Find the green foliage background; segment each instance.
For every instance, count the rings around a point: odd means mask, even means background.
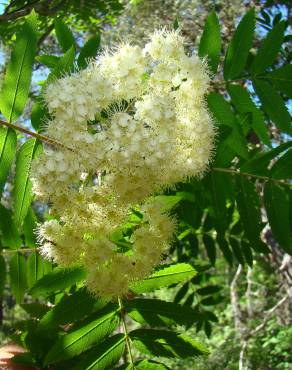
[[[207,15],[198,48],[199,55],[206,58],[213,75],[211,88],[206,100],[218,130],[214,162],[202,181],[191,180],[160,196],[178,218],[178,232],[170,254],[163,265],[148,279],[132,286],[130,294],[113,303],[91,297],[83,287],[84,271],[80,269],[63,270],[40,258],[33,230],[37,222],[48,219],[47,206],[34,201],[29,176],[31,161],[42,151],[42,124],[48,114],[42,100],[42,90],[47,83],[77,68],[85,68],[89,59],[98,53],[104,24],[114,23],[124,7],[119,1],[92,1],[85,5],[78,1],[64,2],[50,1],[46,9],[43,1],[11,1],[1,17],[0,35],[8,53],[0,96],[0,188],[2,196],[0,207],[0,235],[1,245],[0,266],[1,322],[4,333],[28,351],[14,357],[14,362],[52,369],[176,369],[236,369],[242,350],[244,367],[254,369],[288,369],[292,362],[289,356],[289,313],[288,290],[292,280],[289,262],[292,251],[291,234],[291,121],[289,111],[291,107],[292,83],[291,51],[289,45],[291,24],[289,4],[286,17],[268,2],[258,11],[251,7],[242,18],[227,44],[222,37],[222,25],[214,10]],[[32,73],[42,68],[49,72],[46,80],[39,81],[36,89],[31,88]],[[26,318],[11,325],[11,318],[20,314]],[[122,243],[127,232],[126,228],[117,242]],[[266,324],[258,329],[261,322]]]

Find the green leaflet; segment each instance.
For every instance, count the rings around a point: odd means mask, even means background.
[[[191,308],[191,307],[180,305],[176,303],[163,301],[158,299],[142,299],[138,298],[124,302],[126,310],[131,318],[136,321],[142,324],[147,324],[153,326],[180,325],[184,325],[189,326],[193,323],[198,319],[196,311]]]
[[[135,368],[138,370],[169,370],[169,368],[163,364],[155,361],[148,360],[144,359],[146,360],[139,361],[136,365],[135,363]],[[131,368],[128,369],[131,370]]]
[[[219,247],[222,252],[223,255],[226,260],[229,264],[231,267],[233,263],[233,255],[231,250],[230,249],[229,245],[223,236],[224,235],[218,234],[216,240]]]
[[[270,118],[280,130],[291,135],[292,131],[290,115],[281,96],[279,95],[271,85],[266,82],[262,80],[256,79],[253,83],[256,92],[259,97],[262,104],[264,110]]]
[[[256,77],[259,79],[265,79],[269,81],[276,89],[285,94],[290,98],[292,98],[292,64],[287,64],[275,70],[274,71],[261,76]]]
[[[8,210],[1,204],[0,205],[0,230],[2,246],[7,247],[11,249],[17,249],[21,247],[22,243],[22,241],[14,221],[12,217],[12,213]]]
[[[253,266],[253,254],[249,244],[247,242],[243,241],[241,241],[241,250],[248,265],[251,267]]]
[[[229,145],[227,141],[228,137],[232,131],[230,127],[226,126],[219,126],[218,129],[218,142],[215,155],[214,162],[214,166],[223,167],[229,167],[236,154],[232,148]]]
[[[37,281],[43,277],[44,273],[43,264],[43,260],[41,256],[37,252],[33,252],[32,254],[31,252],[27,260],[27,276],[28,288],[30,289]]]
[[[114,364],[121,358],[124,352],[125,348],[125,335],[120,333],[113,336],[107,339],[96,347],[92,348],[86,356],[82,357],[81,361],[72,369],[74,370],[96,370],[111,369]]]
[[[17,141],[17,137],[15,131],[11,129],[0,126],[0,198],[8,174],[16,152]]]
[[[153,199],[158,201],[161,203],[163,212],[164,211],[169,211],[176,206],[179,202],[185,198],[184,195],[185,194],[177,194],[175,195],[160,195],[153,197]]]
[[[204,295],[202,296],[209,295],[217,293],[222,290],[222,287],[217,285],[211,285],[198,289],[196,292],[200,295]]]
[[[73,46],[72,45],[60,59],[55,66],[49,75],[45,84],[44,89],[47,84],[54,82],[57,79],[68,73],[73,70],[73,66],[75,55],[75,50]]]
[[[292,177],[292,169],[291,165],[292,161],[292,148],[285,153],[278,160],[273,166],[270,171],[271,174],[273,178],[278,179],[291,179]]]
[[[226,174],[213,171],[210,174],[210,179],[209,181],[212,198],[212,216],[215,218],[216,228],[222,231],[226,230],[228,226],[227,219],[227,209],[226,204],[229,197],[230,192],[228,191],[230,183],[231,183],[230,178],[231,177]]]
[[[282,144],[275,148],[265,153],[261,153],[257,156],[249,161],[248,161],[241,167],[241,171],[260,175],[269,175],[269,172],[267,168],[272,160],[284,151],[292,146],[292,142],[288,142]]]
[[[221,94],[215,92],[211,92],[207,97],[207,99],[208,107],[213,114],[220,125],[229,126],[232,128],[234,124],[235,117],[231,109],[230,105],[224,98]]]
[[[254,9],[251,9],[242,19],[239,24],[229,45],[227,51],[226,56],[224,62],[224,79],[228,80],[236,78],[240,76],[245,67],[249,51],[252,46],[252,43],[255,26],[255,14]]]
[[[218,296],[213,297],[215,296],[209,296],[205,298],[200,301],[200,304],[208,306],[216,305],[221,302],[222,302],[223,298],[224,297],[220,296],[216,295]]]
[[[272,65],[280,50],[284,37],[284,32],[286,27],[284,21],[283,21],[276,24],[272,30],[268,33],[267,37],[263,40],[262,44],[257,53],[252,63],[251,67],[251,71],[252,75],[256,75],[263,72]]]
[[[252,113],[252,128],[257,135],[263,143],[270,146],[271,145],[268,132],[263,113],[256,106],[252,100],[249,93],[243,86],[239,85],[232,84],[228,86],[228,92],[236,109],[240,113]]]
[[[100,342],[105,337],[115,330],[119,322],[118,310],[117,305],[110,305],[100,312],[100,313],[96,319],[86,324],[82,327],[74,330],[65,335],[61,336],[49,351],[46,356],[45,361],[44,361],[46,365],[69,359],[80,354],[90,348],[95,344]]]
[[[185,335],[169,331],[148,329],[138,329],[133,331],[129,334],[132,341],[135,347],[141,352],[149,355],[163,357],[171,357],[184,358],[192,356],[204,355],[208,354],[208,351],[202,344],[195,341],[191,338]]]
[[[169,368],[163,364],[155,361],[145,359],[134,363],[135,369],[140,370],[170,370],[170,368]],[[115,369],[120,370],[131,370],[133,369],[133,365],[129,363],[124,363],[124,364],[120,366],[115,368]]]
[[[4,288],[5,288],[6,276],[6,263],[4,258],[1,253],[0,256],[0,298],[3,294]]]
[[[35,158],[39,155],[42,149],[42,145],[35,139],[30,139],[21,146],[18,152],[16,160],[16,165],[14,183],[13,193],[14,207],[14,215],[16,223],[18,226],[22,225],[24,219],[28,211],[33,196],[32,191],[32,184],[29,178],[30,169],[32,161]]]
[[[17,36],[15,43],[4,79],[2,90],[0,94],[0,109],[2,113],[9,122],[13,122],[21,115],[26,104],[29,92],[33,63],[36,51],[37,41],[37,20],[34,11],[26,18],[26,19],[22,29]]]
[[[208,338],[210,338],[212,331],[212,327],[209,321],[205,321],[204,324],[204,330]]]
[[[179,22],[177,18],[176,17],[173,23],[173,29],[176,30],[179,28]]]
[[[25,258],[22,254],[18,253],[15,253],[11,259],[10,262],[10,277],[11,289],[15,297],[17,303],[21,303],[27,287],[26,270],[26,263]]]
[[[244,229],[245,233],[251,244],[251,246],[255,251],[265,253],[270,251],[266,246],[260,239],[260,233],[263,227],[261,220],[260,208],[259,197],[256,191],[253,183],[248,180],[243,176],[238,176],[236,180],[237,189],[236,194],[236,200],[239,212]]]
[[[264,202],[267,213],[269,223],[271,227],[274,236],[281,246],[287,253],[292,254],[292,243],[291,232],[289,222],[291,216],[289,208],[289,196],[287,192],[281,187],[275,184],[272,181],[265,184],[264,195]]]
[[[59,19],[55,19],[54,21],[55,31],[58,41],[64,53],[65,53],[72,47],[76,48],[76,45],[74,37],[71,31],[65,23]]]
[[[21,307],[30,315],[35,318],[39,319],[43,317],[49,310],[50,309],[47,305],[38,303],[27,303],[25,304],[21,304]]]
[[[85,271],[83,269],[79,268],[66,269],[56,268],[52,272],[47,274],[37,281],[30,291],[30,294],[35,297],[39,295],[44,296],[57,291],[62,291],[67,288],[71,286],[77,282],[84,280],[86,275]]]
[[[100,46],[100,34],[97,34],[97,35],[93,37],[88,40],[87,41],[81,50],[77,60],[78,67],[82,69],[87,67],[86,66],[88,65],[88,61],[93,58],[96,57],[98,50]]]
[[[35,103],[32,108],[31,113],[31,123],[33,127],[36,131],[40,131],[42,130],[42,126],[47,118],[48,118],[48,113],[47,108],[42,105],[38,102],[35,102]]]
[[[37,219],[35,214],[32,208],[30,207],[24,220],[23,225],[23,231],[25,239],[25,245],[28,247],[32,248],[36,247],[36,240],[35,231],[37,224]]]
[[[239,263],[243,265],[245,264],[244,258],[241,249],[240,244],[237,239],[234,238],[230,238],[229,241],[230,245],[235,256]]]
[[[207,252],[208,257],[212,265],[214,266],[216,261],[216,249],[214,241],[212,237],[205,233],[204,232],[203,238],[203,242]]]
[[[36,360],[31,353],[27,352],[22,352],[24,353],[18,353],[13,356],[13,360],[11,362],[14,364],[18,364],[12,366],[23,367],[35,367],[38,365]]]
[[[221,43],[220,28],[219,21],[214,10],[208,16],[206,20],[204,30],[200,41],[199,48],[199,55],[201,58],[207,56],[208,58],[208,63],[211,71],[216,74],[220,58]]]
[[[220,125],[224,126],[228,126],[232,129],[230,133],[225,140],[227,145],[236,153],[245,159],[248,159],[249,156],[247,148],[247,144],[241,128],[232,110],[230,105],[224,98],[221,94],[215,92],[211,92],[207,97],[208,107]]]
[[[54,68],[61,58],[57,56],[51,55],[39,55],[41,56],[36,56],[36,58],[35,59],[42,64],[43,64],[49,68]]]
[[[188,292],[189,288],[189,282],[188,282],[184,284],[179,290],[175,296],[174,301],[174,303],[178,303],[185,297]]]
[[[45,316],[40,320],[38,329],[43,330],[47,330],[54,329],[61,325],[72,323],[83,318],[88,315],[103,308],[108,302],[104,299],[97,299],[92,296],[84,287],[69,296],[64,296],[51,310],[47,312]]]
[[[189,264],[185,263],[178,263],[178,264],[162,266],[162,265],[160,269],[156,271],[144,280],[133,283],[130,286],[130,290],[137,294],[141,293],[153,291],[159,289],[163,287],[167,287],[170,285],[181,282],[185,280],[190,279],[197,274],[196,270]]]

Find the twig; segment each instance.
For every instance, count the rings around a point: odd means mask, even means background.
[[[286,296],[284,296],[277,304],[267,311],[266,310],[266,315],[261,324],[259,324],[256,328],[252,330],[248,336],[248,339],[258,333],[261,329],[263,329],[271,317],[274,312],[282,305],[287,301],[288,297],[288,295]]]
[[[7,12],[8,8],[9,10],[9,5],[6,9],[6,12],[2,15],[0,17],[0,22],[6,22],[10,20],[15,19],[28,15],[34,7],[39,1],[40,0],[37,0],[32,3],[28,4],[27,4],[15,10],[8,13]]]
[[[249,173],[245,172],[243,172],[237,169],[223,168],[218,167],[215,167],[211,168],[212,171],[229,173],[235,175],[240,175],[242,176],[255,178],[261,180],[268,181],[272,181],[280,184],[283,185],[291,187],[292,185],[291,183],[288,183],[282,180],[275,179],[267,176],[263,176]]]
[[[43,16],[49,16],[53,15],[59,11],[62,7],[66,5],[68,1],[66,0],[62,0],[55,6],[51,8],[50,9],[49,5],[52,1],[53,0],[48,1],[50,0],[43,1],[37,0],[32,3],[28,4],[27,4],[15,10],[8,13],[7,12],[8,8],[7,6],[6,11],[4,14],[0,15],[0,22],[5,22],[16,19],[28,15],[32,10],[33,8],[39,14]]]
[[[0,120],[0,124],[7,127],[18,131],[30,136],[34,137],[39,140],[47,143],[51,145],[59,146],[72,151],[72,149],[65,146],[61,143],[55,140],[41,134],[33,132],[27,129],[2,120]]]
[[[232,309],[234,319],[235,327],[235,328],[241,335],[243,330],[241,318],[242,318],[237,292],[237,282],[242,271],[242,266],[243,265],[239,264],[230,286],[230,297]]]
[[[247,307],[248,317],[251,319],[253,317],[253,313],[252,298],[252,281],[253,269],[249,267],[248,268],[246,277],[247,279],[247,286],[246,293]]]
[[[51,145],[59,146],[63,148],[68,150],[73,151],[73,149],[65,146],[65,145],[60,142],[38,133],[33,132],[20,126],[7,122],[0,120],[0,124],[7,127],[14,129],[21,132],[25,134],[36,138]],[[263,176],[249,173],[240,171],[238,169],[222,168],[218,167],[214,167],[210,169],[212,171],[229,173],[235,175],[240,175],[242,176],[255,178],[261,180],[268,181],[272,181],[276,183],[278,183],[282,185],[292,187],[292,183],[288,183],[282,180],[275,179],[267,176]]]
[[[121,319],[124,332],[126,341],[127,348],[130,360],[131,368],[134,369],[135,369],[135,367],[132,353],[130,339],[128,333],[127,327],[125,319],[125,309],[123,305],[122,301],[120,297],[118,297],[118,301],[121,314]]]
[[[2,249],[0,253],[0,254],[4,254],[21,253],[36,252],[38,251],[37,248],[27,248],[23,247],[25,248],[11,249]]]
[[[250,338],[255,335],[261,330],[265,327],[272,315],[279,307],[285,303],[288,298],[288,294],[287,296],[283,297],[277,304],[267,311],[266,310],[266,315],[263,320],[261,324],[259,324],[256,328],[251,331],[245,336],[243,341],[241,344],[241,348],[239,360],[239,370],[243,370],[244,368],[244,363],[245,353],[248,347],[248,343]]]

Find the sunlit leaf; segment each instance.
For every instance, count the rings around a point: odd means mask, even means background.
[[[0,297],[2,296],[4,291],[6,280],[6,263],[4,258],[0,253]]]
[[[139,281],[130,285],[130,289],[135,293],[141,293],[153,291],[159,289],[163,287],[167,287],[172,284],[181,282],[185,280],[190,279],[197,274],[196,270],[189,264],[185,263],[178,263],[178,264],[162,266],[160,269],[156,271],[151,275],[147,278],[141,281]]]
[[[105,337],[115,330],[119,322],[119,317],[117,313],[117,306],[111,305],[100,312],[95,319],[86,324],[82,327],[72,331],[66,335],[61,336],[49,351],[44,360],[45,364],[51,364],[74,357],[91,348],[95,344],[100,342]]]
[[[44,274],[43,267],[43,260],[41,256],[37,252],[33,252],[32,254],[31,252],[27,260],[27,276],[28,288],[30,289],[38,280],[42,278]]]
[[[85,279],[86,275],[85,271],[83,269],[79,268],[65,269],[57,268],[52,272],[44,276],[44,277],[37,281],[30,291],[31,296],[39,296],[37,295],[45,296],[50,293],[63,290],[66,288],[71,286],[77,282],[81,281]]]
[[[71,47],[76,48],[76,45],[74,37],[71,31],[65,23],[60,19],[55,19],[54,21],[55,31],[58,41],[64,53],[68,51],[67,50],[71,48]]]
[[[8,174],[13,160],[16,152],[17,138],[15,131],[11,129],[0,126],[0,197],[3,190],[6,180]]]
[[[75,50],[73,46],[67,50],[67,51],[60,59],[55,66],[49,75],[47,79],[46,84],[48,84],[55,81],[56,79],[61,77],[67,73],[73,70],[73,66],[75,55]]]
[[[1,93],[0,94],[0,109],[2,113],[9,122],[15,121],[22,113],[27,101],[32,73],[32,68],[37,46],[37,20],[34,11],[26,18],[24,25],[17,36],[16,42],[12,51],[11,58],[5,75]]]
[[[11,249],[17,249],[21,246],[22,242],[18,230],[12,217],[12,213],[1,204],[0,205],[0,230],[2,245],[3,247],[7,247]]]
[[[39,327],[40,330],[48,330],[56,328],[60,325],[62,325],[75,322],[75,321],[80,320],[95,311],[102,309],[106,304],[108,300],[102,299],[98,299],[94,297],[85,289],[81,289],[69,296],[64,296],[44,317],[40,320]]]
[[[14,207],[14,214],[15,220],[17,225],[21,225],[28,211],[33,196],[32,191],[32,184],[29,178],[31,165],[33,159],[37,157],[41,152],[43,146],[35,139],[30,139],[22,145],[17,154],[13,193]]]
[[[251,49],[255,26],[255,14],[254,9],[251,9],[242,19],[239,24],[229,45],[226,55],[224,63],[224,79],[227,80],[233,79],[241,75],[245,67],[249,51]]]
[[[80,362],[72,370],[99,370],[112,368],[113,365],[118,362],[122,355],[125,349],[125,335],[120,333],[113,336],[107,339],[106,340],[90,350],[87,355],[82,358]]]
[[[36,57],[36,60],[42,64],[43,64],[49,68],[55,68],[60,59],[60,57],[52,55],[40,55]]]
[[[17,303],[21,303],[27,287],[26,268],[26,264],[25,257],[20,253],[15,253],[11,259],[10,262],[10,277],[11,289],[15,297]]]
[[[211,71],[215,74],[217,70],[220,58],[221,43],[220,28],[219,21],[217,17],[215,12],[213,10],[208,16],[206,20],[203,33],[200,41],[199,48],[199,57],[203,57],[207,56],[209,66]]]
[[[25,245],[28,247],[32,247],[30,248],[36,247],[36,238],[35,231],[37,224],[37,219],[33,209],[30,207],[24,220],[23,225],[23,231],[25,239]]]
[[[78,57],[77,63],[78,63],[79,68],[84,68],[88,65],[88,61],[93,58],[96,57],[98,50],[100,46],[100,34],[96,34],[98,35],[94,36],[88,40],[82,48]]]

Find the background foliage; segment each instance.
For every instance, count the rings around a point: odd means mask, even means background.
[[[292,157],[290,113],[292,89],[290,2],[255,2],[244,9],[239,5],[231,12],[218,1],[212,10],[208,4],[188,1],[93,1],[80,1],[9,1],[0,18],[0,35],[5,59],[2,74],[0,101],[0,187],[1,191],[0,218],[1,248],[0,263],[1,323],[4,341],[9,337],[28,351],[13,358],[15,362],[51,369],[101,369],[118,367],[122,369],[222,369],[288,369],[292,362],[288,347],[291,340],[289,301],[291,281],[291,161]],[[109,302],[91,297],[83,287],[84,272],[80,269],[63,270],[42,259],[38,252],[33,230],[37,222],[50,218],[47,205],[34,201],[29,176],[31,160],[42,151],[42,124],[48,114],[42,102],[42,90],[49,81],[77,68],[85,68],[88,58],[96,56],[101,44],[116,42],[118,34],[127,37],[131,31],[132,40],[140,43],[141,33],[157,26],[158,20],[165,19],[165,24],[180,28],[187,37],[190,51],[197,47],[199,55],[207,58],[213,77],[207,103],[218,130],[215,156],[210,170],[201,182],[193,179],[160,197],[178,218],[178,233],[170,254],[160,269],[142,283],[133,285],[130,294],[117,302]],[[122,243],[127,229],[117,242]]]

